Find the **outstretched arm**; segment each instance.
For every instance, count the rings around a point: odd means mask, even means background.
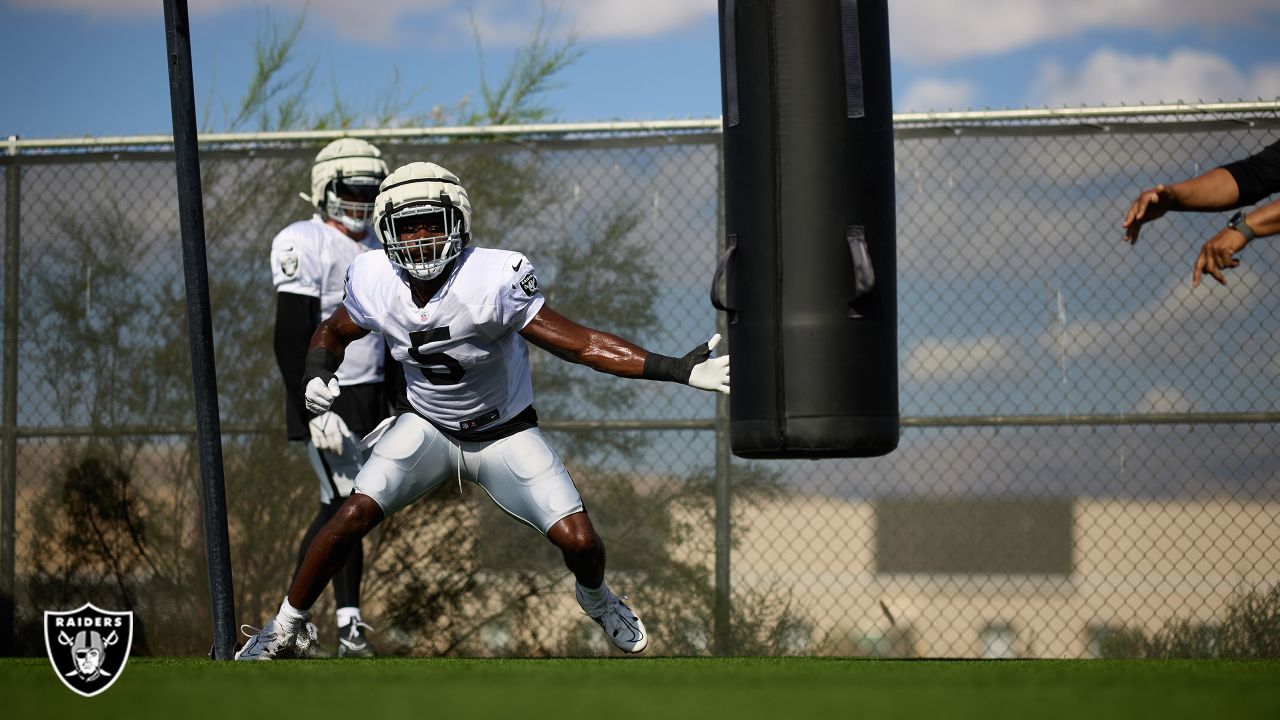
[[[1280,191],[1280,139],[1253,155],[1211,170],[1189,180],[1169,185],[1162,184],[1143,191],[1131,205],[1122,223],[1127,243],[1135,243],[1143,224],[1157,219],[1170,211],[1221,211],[1253,204],[1270,194]]]
[[[585,365],[595,370],[627,378],[641,378],[677,382],[729,394],[728,356],[710,359],[711,350],[719,339],[718,334],[710,342],[701,344],[683,357],[675,358],[649,352],[620,337],[580,325],[544,305],[520,334],[529,342],[567,361]]]
[[[1131,244],[1135,244],[1143,225],[1159,218],[1170,211],[1209,211],[1230,209],[1239,205],[1240,193],[1234,176],[1224,168],[1218,167],[1189,180],[1169,185],[1161,184],[1143,191],[1131,205],[1121,226],[1125,229],[1125,240]]]
[[[1228,227],[1221,230],[1202,247],[1195,264],[1193,272],[1193,287],[1198,286],[1204,274],[1210,275],[1222,285],[1227,283],[1220,270],[1238,267],[1241,261],[1233,256],[1248,244],[1249,240],[1239,231]],[[1242,218],[1257,237],[1265,237],[1280,233],[1280,201],[1276,201],[1251,212]]]
[[[336,372],[344,357],[346,347],[351,343],[367,335],[369,331],[353,322],[344,306],[340,305],[334,313],[319,324],[312,336],[306,359],[306,367],[302,381],[307,409],[313,413],[325,412],[339,393]]]

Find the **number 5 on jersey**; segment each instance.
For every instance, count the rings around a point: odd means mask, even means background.
[[[443,352],[424,353],[419,350],[423,345],[451,339],[450,331],[447,326],[426,330],[409,332],[410,347],[408,353],[420,366],[420,371],[428,382],[439,385],[448,385],[457,384],[461,379],[465,371],[459,361]]]

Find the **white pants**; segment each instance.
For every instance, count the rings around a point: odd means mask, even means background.
[[[308,458],[319,481],[321,504],[330,504],[336,500],[340,501],[350,495],[354,486],[354,481],[369,453],[360,450],[356,442],[343,442],[343,453],[337,454],[327,451],[320,451],[309,440],[305,443]]]
[[[355,481],[355,491],[372,497],[387,517],[450,480],[464,477],[482,487],[504,511],[545,534],[555,523],[567,516],[583,510],[582,500],[565,467],[537,428],[528,429],[502,439],[488,442],[461,442],[446,435],[412,412],[399,415],[392,427],[377,442]]]

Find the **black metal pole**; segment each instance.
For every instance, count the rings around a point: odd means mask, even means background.
[[[213,627],[213,657],[222,660],[233,658],[235,638],[233,596],[215,366],[214,360],[208,278],[190,46],[190,29],[186,0],[164,0],[181,233],[182,237],[190,351],[192,365],[197,437],[201,469],[203,516]]]

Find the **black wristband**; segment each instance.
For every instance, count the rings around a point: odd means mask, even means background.
[[[686,383],[691,372],[692,366],[687,369],[682,368],[681,359],[650,352],[645,359],[642,374],[643,378],[653,380]]]
[[[320,378],[327,384],[332,379],[336,377],[336,372],[341,362],[328,348],[318,347],[307,351],[304,373],[302,379],[302,385],[304,389],[312,378]]]
[[[693,368],[708,359],[711,353],[706,343],[701,343],[683,357],[675,358],[651,352],[646,357],[641,377],[654,380],[677,382],[684,384],[688,384]]]

